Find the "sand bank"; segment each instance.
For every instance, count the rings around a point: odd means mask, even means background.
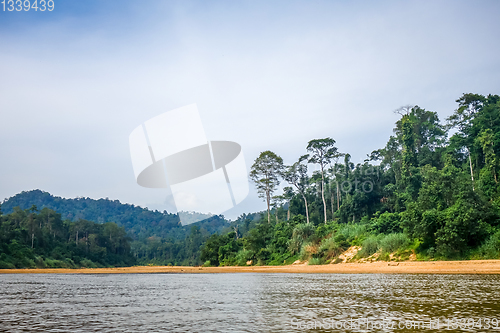
[[[302,264],[298,265],[276,266],[212,267],[165,266],[140,266],[113,268],[53,269],[0,269],[0,273],[52,273],[75,274],[105,274],[128,273],[345,273],[382,273],[405,274],[500,274],[500,260],[471,260],[469,261],[428,261],[388,262],[354,263],[319,265],[310,265]]]

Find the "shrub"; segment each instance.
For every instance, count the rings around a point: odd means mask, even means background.
[[[400,222],[400,217],[398,213],[385,212],[381,214],[372,218],[370,222],[372,230],[376,231],[378,233],[383,233],[387,234],[394,233],[401,231]]]
[[[304,242],[314,234],[314,227],[309,224],[298,224],[294,229],[292,233],[292,237],[288,243],[288,249],[292,255],[298,253],[301,249]]]
[[[480,246],[473,257],[477,259],[500,259],[500,231],[497,231],[495,234],[491,235],[489,239]]]
[[[310,258],[308,262],[308,265],[321,265],[323,262],[321,258]]]
[[[0,261],[0,269],[14,269],[15,267],[16,266],[11,263],[3,261]]]
[[[236,255],[236,264],[240,266],[245,266],[247,262],[248,261],[252,259],[254,255],[254,252],[250,250],[241,249]]]
[[[35,263],[37,268],[44,268],[46,267],[43,257],[39,256],[36,256],[35,259]]]
[[[336,264],[341,263],[344,261],[342,259],[337,257],[333,262],[333,264]]]
[[[347,239],[344,234],[337,234],[334,236],[334,240],[340,247],[344,248],[349,247],[349,243],[347,240]]]
[[[294,228],[292,236],[299,236],[303,239],[305,240],[314,234],[315,231],[313,226],[310,224],[299,224]]]
[[[83,267],[90,268],[95,268],[98,266],[95,263],[88,259],[84,259],[80,261],[80,265]]]
[[[64,267],[71,268],[76,268],[76,265],[72,259],[68,258],[67,257],[64,261],[64,262],[66,266]]]
[[[362,249],[358,252],[359,256],[364,257],[370,256],[378,251],[380,247],[379,244],[379,240],[374,236],[370,236],[362,242]]]
[[[319,247],[318,252],[323,256],[328,259],[330,259],[337,256],[342,253],[344,249],[343,248],[339,243],[337,243],[334,237],[329,237],[331,238],[324,238]]]
[[[383,238],[380,241],[380,247],[381,245],[383,251],[385,252],[392,253],[409,245],[410,244],[410,240],[405,234],[401,233],[393,233],[387,235]]]
[[[288,250],[289,250],[291,254],[295,254],[299,252],[302,246],[303,242],[303,241],[302,237],[295,235],[289,240],[288,245]]]
[[[367,228],[366,225],[356,224],[347,224],[340,227],[336,235],[342,235],[344,236],[346,241],[352,245],[358,245],[354,243],[358,240],[362,239],[366,236],[367,232]]]
[[[301,260],[306,260],[312,256],[314,254],[318,253],[318,251],[317,246],[316,246],[312,243],[307,243],[302,246],[299,256]]]

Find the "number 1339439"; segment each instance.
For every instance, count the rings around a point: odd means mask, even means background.
[[[55,4],[53,0],[11,0],[2,0],[0,3],[0,8],[4,11],[47,11],[54,11]]]

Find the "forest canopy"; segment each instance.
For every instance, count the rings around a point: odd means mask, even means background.
[[[286,165],[278,152],[264,151],[253,162],[249,176],[266,205],[266,211],[241,215],[236,221],[228,222],[221,216],[213,216],[202,222],[185,227],[181,226],[177,214],[163,213],[104,199],[96,200],[87,198],[61,199],[41,191],[23,192],[3,202],[2,208],[7,215],[1,215],[0,267],[30,267],[149,264],[166,265],[283,265],[299,260],[315,264],[344,262],[348,260],[467,259],[500,259],[500,95],[465,94],[456,100],[458,108],[443,122],[436,113],[414,105],[402,107],[395,111],[399,117],[385,147],[372,151],[362,163],[354,164],[350,157],[332,137],[313,139],[306,143],[294,162]],[[317,171],[309,172],[311,165],[317,165]],[[346,251],[354,255],[346,260]]]

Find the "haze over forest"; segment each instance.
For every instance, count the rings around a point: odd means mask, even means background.
[[[88,198],[62,199],[38,190],[21,193],[3,202],[1,220],[0,266],[4,268],[25,267],[92,267],[140,264],[199,265],[211,266],[228,265],[279,265],[301,260],[313,264],[336,263],[346,250],[356,250],[356,260],[367,258],[379,260],[436,259],[500,259],[500,96],[468,93],[457,99],[457,110],[443,122],[437,113],[417,106],[405,106],[396,111],[400,117],[385,147],[372,151],[363,163],[353,164],[349,153],[340,151],[331,137],[310,140],[293,164],[286,165],[277,153],[267,150],[260,153],[251,166],[250,178],[267,205],[267,212],[244,214],[232,223],[219,214],[189,226],[181,226],[178,215],[146,209],[109,200],[93,200]],[[308,173],[308,165],[320,164],[319,171]],[[280,182],[289,185],[280,188]]]

